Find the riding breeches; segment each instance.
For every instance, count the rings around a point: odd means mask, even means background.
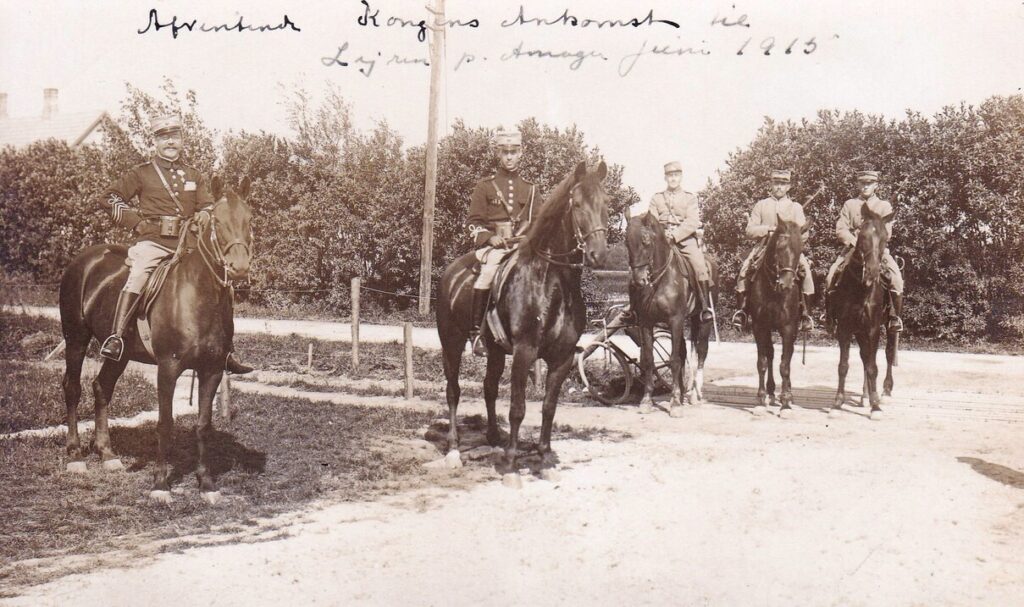
[[[174,251],[164,247],[154,242],[143,240],[128,248],[128,263],[130,267],[128,279],[122,290],[137,294],[141,293],[150,275],[160,262],[174,254]]]
[[[473,285],[475,289],[490,289],[501,260],[508,251],[506,249],[487,246],[477,250],[475,254],[481,265],[479,274]]]
[[[683,256],[693,267],[697,275],[698,281],[710,281],[710,275],[703,252],[694,238],[690,238],[676,244],[678,249]]]
[[[896,294],[901,295],[904,289],[904,283],[902,275],[897,263],[887,248],[883,253],[881,262],[882,266],[882,279],[888,286],[889,290]],[[826,284],[829,288],[833,288],[833,280],[838,269],[846,263],[852,255],[854,250],[851,248],[848,253],[839,255],[830,268],[826,280]]]
[[[815,293],[813,278],[810,267],[809,260],[801,253],[799,259],[800,271],[803,275],[802,284],[802,292],[806,295],[811,295]],[[758,248],[756,246],[748,255],[741,265],[736,284],[736,293],[744,293],[746,289],[746,278],[750,264],[758,252]]]

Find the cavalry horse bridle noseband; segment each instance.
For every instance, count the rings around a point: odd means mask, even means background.
[[[219,285],[223,287],[229,286],[231,282],[228,275],[226,256],[231,249],[236,246],[242,246],[247,259],[251,261],[252,257],[251,246],[241,238],[235,238],[224,245],[220,244],[216,227],[217,219],[213,211],[219,205],[227,203],[227,197],[223,196],[209,209],[210,219],[208,230],[209,237],[207,238],[200,232],[197,239],[197,247],[204,262]],[[221,266],[221,273],[216,270],[215,265]],[[252,240],[252,230],[250,226],[250,244]]]
[[[607,232],[607,227],[599,226],[583,234],[574,212],[576,205],[574,194],[582,183],[575,183],[568,192],[569,202],[565,211],[571,220],[576,246],[564,253],[554,253],[536,248],[535,253],[550,264],[581,269],[585,263],[576,263],[568,261],[563,261],[559,258],[566,258],[585,251],[585,245],[590,237],[598,233]]]

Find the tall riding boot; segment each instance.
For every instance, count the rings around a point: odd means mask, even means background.
[[[746,291],[737,291],[737,295],[738,307],[732,318],[732,324],[739,332],[746,332],[748,325],[748,316],[745,310],[746,302]]]
[[[814,325],[807,302],[807,295],[801,292],[800,297],[800,306],[801,314],[800,331],[813,331]]]
[[[241,362],[236,356],[233,350],[229,352],[225,362],[225,371],[232,374],[244,374],[252,372],[254,368]],[[234,290],[233,286],[230,291],[231,303],[231,315],[233,323]]]
[[[891,311],[889,323],[889,329],[899,332],[903,331],[903,323],[901,318],[903,298],[902,294],[899,294],[895,292],[890,292],[892,300],[891,303]]]
[[[473,289],[471,306],[472,322],[470,335],[474,355],[485,356],[487,352],[481,336],[481,330],[487,306],[490,289]]]
[[[710,296],[710,283],[707,281],[699,281],[697,293],[699,299],[700,311],[700,318],[701,322],[708,322],[714,320],[714,315],[709,306]]]
[[[121,290],[115,308],[112,333],[103,343],[100,350],[101,355],[112,360],[119,361],[123,355],[124,345],[122,336],[130,313],[135,310],[135,305],[139,298],[139,294]]]

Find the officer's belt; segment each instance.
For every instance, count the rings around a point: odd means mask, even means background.
[[[142,221],[159,226],[159,232],[160,236],[178,237],[180,235],[183,222],[183,218],[174,214],[173,216],[159,216],[147,217]]]

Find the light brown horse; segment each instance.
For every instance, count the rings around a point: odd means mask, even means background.
[[[115,386],[129,360],[157,365],[159,406],[158,429],[158,453],[152,497],[167,502],[170,498],[167,460],[173,433],[172,395],[178,378],[185,369],[196,370],[199,385],[198,458],[196,473],[203,498],[212,503],[220,497],[207,466],[206,447],[212,433],[212,403],[223,374],[233,335],[231,280],[243,279],[248,273],[252,256],[251,210],[244,201],[251,185],[246,177],[236,193],[215,176],[211,184],[215,202],[210,223],[198,229],[194,248],[186,249],[179,262],[169,272],[164,285],[148,312],[154,356],[149,353],[136,331],[129,329],[125,336],[125,355],[118,361],[106,359],[92,385],[95,401],[95,439],[93,447],[100,455],[105,469],[114,471],[123,467],[110,443],[107,408]],[[88,453],[79,440],[77,409],[81,394],[81,370],[87,348],[93,336],[101,339],[109,334],[118,295],[127,278],[127,248],[122,245],[96,245],[83,250],[66,268],[60,286],[60,307],[62,330],[66,345],[66,370],[63,381],[68,427],[67,450],[72,465],[82,462]]]

